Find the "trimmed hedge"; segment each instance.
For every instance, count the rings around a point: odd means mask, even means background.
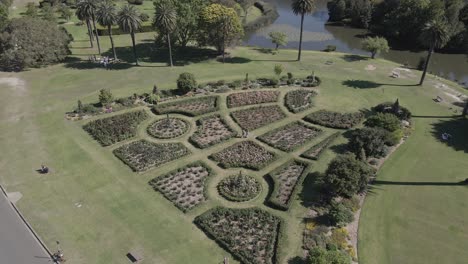
[[[302,157],[313,160],[319,160],[319,159],[323,153],[333,142],[333,141],[337,139],[341,134],[340,132],[337,132],[329,136],[317,144],[312,147],[301,155]]]
[[[189,116],[196,116],[217,111],[219,110],[219,96],[205,96],[203,97],[198,97],[166,103],[158,104],[153,107],[153,111],[157,114],[177,113]]]
[[[267,199],[267,203],[270,207],[285,211],[289,209],[294,196],[296,195],[298,190],[297,186],[302,183],[302,182],[305,177],[307,168],[309,165],[308,163],[296,160],[293,160],[286,163],[275,169],[266,175],[265,178],[273,184],[273,190]],[[299,166],[296,168],[302,167],[302,170],[296,179],[292,186],[285,185],[281,185],[278,178],[283,174],[281,173],[285,173],[294,166]],[[286,193],[290,188],[287,201],[282,201],[278,199],[279,194],[281,188],[287,188]],[[290,177],[287,178],[290,180]]]
[[[342,113],[324,110],[320,110],[306,116],[304,119],[309,122],[319,125],[331,128],[342,129],[348,129],[353,127],[361,123],[364,119],[364,115],[362,112],[346,113]]]
[[[138,125],[149,117],[145,110],[139,110],[141,111],[136,111],[96,120],[90,122],[84,125],[83,128],[88,133],[103,146],[109,146],[113,144],[127,139],[132,138],[136,135]]]
[[[233,254],[236,259],[245,264],[270,264],[279,263],[277,259],[279,241],[281,237],[283,223],[282,219],[258,208],[235,209],[216,207],[195,218],[194,223],[211,238],[215,240],[221,247]]]
[[[185,213],[186,212],[192,209],[208,199],[207,188],[207,178],[213,177],[214,173],[212,169],[203,162],[202,161],[198,161],[185,166],[172,171],[168,173],[155,178],[148,182],[149,185],[153,187],[153,189],[160,192],[164,197],[175,205],[179,209]],[[170,179],[179,176],[180,179],[184,176],[177,174],[182,174],[195,167],[202,167],[203,169],[208,175],[200,180],[202,182],[194,182],[192,181],[187,184],[188,177],[186,175],[184,181],[181,187],[183,191],[189,192],[189,188],[193,188],[193,184],[197,189],[202,188],[202,193],[203,199],[187,205],[179,198],[183,198],[186,195],[179,195],[180,189],[177,188],[176,190],[170,189],[164,186],[164,181],[170,181]],[[187,195],[194,195],[191,192]]]

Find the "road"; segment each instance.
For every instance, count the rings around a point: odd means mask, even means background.
[[[50,264],[54,262],[50,261],[49,255],[36,239],[14,209],[2,191],[0,191],[0,264]]]

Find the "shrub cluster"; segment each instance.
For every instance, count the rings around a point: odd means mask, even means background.
[[[301,86],[304,87],[316,87],[320,85],[322,81],[321,80],[319,77],[313,75],[309,75],[311,76],[307,76],[304,80],[302,80]]]
[[[312,107],[313,105],[312,98],[318,94],[315,91],[311,90],[302,89],[300,90],[294,90],[287,93],[285,97],[285,105],[288,109],[290,111],[293,113],[298,113],[308,109]]]
[[[378,105],[372,108],[373,112],[386,113],[390,113],[396,115],[400,120],[404,120],[408,121],[412,118],[412,113],[406,108],[399,105],[398,99],[395,103],[387,102]]]
[[[211,159],[219,163],[220,166],[224,168],[242,167],[248,169],[256,170],[260,170],[275,159],[275,155],[267,150],[261,146],[257,144],[252,141],[243,141],[226,148],[223,150],[210,156]]]
[[[140,140],[121,146],[113,151],[113,154],[135,171],[140,172],[159,166],[163,164],[180,158],[190,154],[190,151],[181,143],[159,143],[161,144],[154,143],[144,140]]]
[[[350,139],[348,145],[348,149],[353,153],[360,159],[364,161],[371,157],[380,158],[386,156],[388,152],[388,148],[386,142],[390,141],[392,136],[390,132],[380,128],[364,128],[362,129],[357,129],[352,131]]]
[[[380,113],[380,112],[368,118],[365,122],[365,126],[370,127],[378,127],[386,130],[390,132],[394,132],[401,129],[401,122],[397,116],[393,114],[389,113]]]
[[[333,201],[330,206],[328,214],[328,218],[329,218],[331,224],[335,226],[341,227],[345,226],[353,221],[354,221],[354,216],[353,211],[349,208],[343,203]]]
[[[143,110],[139,111],[136,111],[96,120],[90,122],[83,126],[83,129],[86,131],[103,146],[108,146],[121,141],[131,138],[135,136],[137,127],[141,122],[148,118],[148,114]]]
[[[323,110],[318,111],[306,116],[305,120],[315,124],[321,125],[327,127],[341,129],[348,129],[353,127],[362,122],[364,118],[364,114],[360,112],[348,113],[340,113],[331,111]]]
[[[255,91],[251,92],[235,93],[227,96],[227,104],[228,108],[250,105],[277,102],[279,98],[280,92],[278,91]]]
[[[230,201],[237,202],[242,202],[250,200],[256,197],[260,193],[262,188],[260,183],[256,179],[251,176],[245,175],[241,173],[239,174],[230,176],[222,180],[218,185],[218,190],[221,195],[225,198]]]
[[[281,223],[281,219],[257,208],[239,209],[222,208],[218,207],[210,210],[195,218],[194,222],[210,237],[214,238],[217,243],[230,252],[242,263],[249,264],[270,264],[277,263],[275,257],[280,233]]]
[[[212,171],[208,166],[201,162],[196,162],[153,179],[149,183],[154,189],[160,192],[177,207],[184,212],[190,210],[207,199],[206,186],[207,179],[212,176]]]
[[[197,87],[197,83],[194,75],[190,73],[185,72],[180,74],[178,79],[177,80],[177,87],[179,91],[183,94],[185,94],[196,89]]]
[[[217,144],[227,140],[237,135],[237,134],[227,123],[220,115],[215,115],[206,117],[197,120],[197,130],[188,140],[195,146],[199,148],[206,148]]]
[[[267,179],[273,182],[274,188],[271,194],[268,198],[268,204],[273,207],[282,210],[288,210],[297,187],[305,176],[305,171],[308,165],[309,164],[294,160],[285,164],[271,172],[267,175]]]
[[[277,128],[258,137],[259,140],[275,148],[288,152],[290,152],[294,150],[319,136],[323,132],[322,130],[312,126],[304,124],[303,122],[297,121],[298,122],[291,123],[282,127]]]
[[[236,111],[231,113],[232,118],[238,123],[240,127],[246,130],[251,131],[270,124],[286,117],[286,114],[282,111],[280,107],[276,105],[271,106],[260,106]]]
[[[196,116],[208,113],[218,111],[218,104],[219,96],[206,96],[204,97],[197,97],[178,101],[160,104],[154,106],[153,111],[157,114],[177,113],[182,114],[189,116]]]
[[[339,137],[341,134],[340,132],[336,132],[326,138],[317,144],[313,146],[301,155],[302,157],[313,160],[318,160],[325,150],[333,143],[335,139]]]

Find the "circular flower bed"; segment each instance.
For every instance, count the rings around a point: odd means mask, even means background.
[[[163,118],[165,119],[158,120],[153,123],[149,126],[147,130],[150,135],[156,138],[163,139],[168,139],[178,137],[184,134],[188,131],[189,126],[187,122],[181,119],[177,118]]]
[[[218,185],[218,190],[221,195],[225,198],[230,201],[239,202],[247,201],[252,199],[260,193],[262,188],[260,183],[254,178],[247,175],[239,174],[230,176],[222,180]]]

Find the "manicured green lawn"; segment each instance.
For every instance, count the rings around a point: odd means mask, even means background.
[[[392,101],[397,98],[417,116],[453,116],[450,104],[438,104],[432,101],[435,96],[444,94],[435,88],[432,75],[424,87],[408,86],[416,83],[420,73],[398,79],[387,77],[397,65],[383,60],[367,60],[351,61],[349,56],[337,53],[305,52],[302,63],[294,61],[296,51],[283,50],[277,55],[264,54],[252,48],[238,48],[231,51],[232,60],[224,65],[209,56],[200,60],[197,55],[189,59],[181,54],[177,62],[186,65],[172,68],[164,67],[168,56],[163,52],[157,53],[151,45],[152,33],[138,34],[142,66],[134,67],[130,64],[108,71],[94,64],[73,60],[63,64],[19,73],[0,73],[0,104],[2,108],[0,119],[0,147],[3,151],[0,166],[0,181],[9,192],[20,191],[24,196],[17,204],[47,244],[53,248],[56,240],[61,241],[64,252],[71,263],[128,263],[125,254],[131,250],[142,251],[147,263],[218,263],[228,254],[202,233],[192,222],[194,217],[217,205],[232,206],[259,206],[285,219],[287,232],[280,251],[282,263],[295,256],[302,255],[301,245],[303,225],[301,221],[307,212],[300,197],[295,200],[289,212],[278,212],[263,205],[266,192],[252,202],[238,205],[217,197],[215,186],[222,176],[239,170],[223,171],[206,158],[207,154],[216,152],[235,141],[197,152],[192,156],[142,174],[134,173],[111,154],[113,147],[103,148],[81,129],[82,122],[65,121],[64,113],[73,109],[78,99],[88,103],[96,101],[99,88],[110,88],[116,97],[151,91],[155,83],[162,89],[174,88],[177,77],[181,72],[193,72],[200,82],[241,79],[248,73],[250,78],[272,76],[274,64],[283,63],[286,72],[291,72],[298,76],[305,76],[313,71],[323,79],[313,108],[299,115],[291,115],[285,120],[253,132],[252,137],[298,119],[311,112],[322,108],[349,112],[373,106],[384,101]],[[467,239],[467,188],[458,186],[424,186],[379,184],[365,202],[360,228],[359,255],[362,263],[460,263],[468,257],[465,247]],[[457,182],[467,177],[468,158],[466,141],[460,140],[466,133],[452,131],[453,125],[445,123],[453,118],[415,118],[415,131],[408,141],[392,156],[379,173],[378,180],[397,182]],[[147,184],[149,179],[201,158],[219,174],[210,183],[210,201],[185,215]],[[88,48],[84,27],[66,25],[75,37],[73,53],[75,57],[85,59],[96,52]],[[437,125],[437,129],[451,133],[460,151],[439,142],[432,133],[433,125]],[[130,36],[115,36],[120,58],[131,60]],[[248,174],[260,179],[267,172],[285,162],[290,157],[281,153],[279,160],[262,171]],[[334,153],[327,150],[322,160],[312,163],[313,171],[323,171]],[[40,175],[35,172],[42,162],[53,170],[49,175]],[[310,147],[309,143],[291,154],[297,156]],[[103,50],[109,50],[109,39],[102,37]],[[364,69],[371,63],[377,68],[373,71]],[[143,125],[139,135],[146,138]],[[453,83],[447,83],[462,92]],[[225,104],[220,111],[226,113]]]

